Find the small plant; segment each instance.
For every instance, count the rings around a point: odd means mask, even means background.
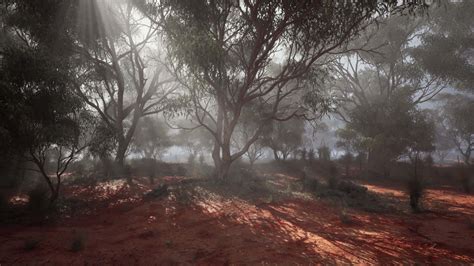
[[[23,247],[25,251],[31,251],[37,248],[40,242],[40,240],[38,239],[28,239],[24,241]]]
[[[85,245],[85,238],[83,234],[75,232],[71,243],[70,250],[70,251],[74,252],[78,252],[84,249]]]
[[[165,245],[167,248],[171,248],[172,244],[172,241],[171,240],[167,240],[165,241]]]

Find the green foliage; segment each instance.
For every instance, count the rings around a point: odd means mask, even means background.
[[[474,21],[472,14],[474,13],[474,2],[465,0],[463,1],[450,1],[444,2],[431,8],[429,19],[426,24],[428,31],[421,36],[422,45],[414,50],[414,55],[418,62],[433,75],[449,81],[456,88],[473,91],[474,87],[474,73],[473,56],[470,51],[473,47],[474,35],[472,28]]]
[[[96,124],[91,140],[89,151],[91,155],[96,156],[102,159],[110,158],[116,149],[117,143],[117,136],[114,130],[103,122],[100,122]]]
[[[351,1],[343,5],[329,1],[282,1],[274,0],[255,3],[244,1],[173,1],[162,2],[158,13],[163,14],[162,24],[165,35],[165,44],[176,76],[190,99],[186,111],[191,120],[210,131],[215,139],[215,162],[219,178],[223,178],[231,163],[246,152],[249,145],[243,145],[242,150],[230,148],[236,126],[242,121],[241,114],[257,105],[257,109],[262,110],[257,133],[263,132],[266,122],[272,120],[284,121],[294,117],[300,118],[319,117],[332,105],[332,97],[326,97],[317,89],[316,82],[324,71],[317,67],[314,63],[332,51],[341,48],[375,17],[376,12],[379,16],[398,9],[398,1]],[[276,160],[280,157],[286,158],[294,145],[282,145],[286,147],[277,147],[279,143],[272,143]],[[282,51],[286,51],[287,55],[282,57],[278,54]],[[257,139],[252,138],[246,143],[250,144]],[[298,138],[288,139],[297,143]],[[402,4],[401,10],[407,6]]]

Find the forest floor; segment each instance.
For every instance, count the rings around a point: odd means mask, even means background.
[[[89,186],[79,185],[67,185],[63,192],[71,202],[80,202],[81,206],[75,211],[42,225],[7,225],[0,228],[0,265],[83,265],[87,264],[98,265],[239,264],[286,264],[290,263],[357,264],[474,264],[474,198],[450,188],[429,189],[424,200],[424,212],[414,214],[409,211],[403,186],[388,182],[360,182],[374,195],[387,203],[388,208],[364,210],[345,201],[351,198],[337,199],[324,193],[311,193],[301,192],[291,186],[298,178],[280,173],[267,173],[264,184],[258,181],[230,186],[201,181],[191,182],[179,186],[182,177],[163,177],[152,186],[145,178],[135,178],[133,187],[121,180],[109,181]],[[142,196],[161,183],[170,184],[170,193],[164,197],[148,198]]]

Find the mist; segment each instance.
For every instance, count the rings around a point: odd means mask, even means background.
[[[33,264],[136,264],[140,265],[223,264],[474,264],[474,64],[474,1],[289,1],[63,0],[8,0],[0,3],[0,226],[0,265]]]

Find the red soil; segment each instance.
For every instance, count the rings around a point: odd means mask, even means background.
[[[238,198],[229,199],[204,189],[199,190],[201,196],[184,205],[172,195],[161,199],[146,202],[137,196],[148,189],[143,182],[132,190],[120,185],[106,189],[72,187],[65,190],[68,195],[90,200],[91,204],[98,207],[89,214],[81,214],[69,219],[63,218],[54,225],[34,226],[7,226],[0,229],[0,265],[46,264],[95,265],[116,264],[120,265],[193,264],[255,264],[259,263],[286,264],[330,263],[379,264],[395,263],[410,264],[419,263],[454,264],[474,264],[474,229],[470,228],[467,219],[474,208],[474,197],[444,190],[432,190],[427,196],[442,207],[442,211],[419,214],[398,213],[388,214],[367,213],[353,210],[347,210],[352,219],[351,223],[341,223],[341,210],[322,200],[309,199],[288,199],[275,202],[262,200],[254,203]],[[76,253],[69,251],[73,237],[78,234],[85,237],[85,249]],[[24,244],[26,239],[41,239],[38,247],[31,251],[24,251]],[[369,186],[371,190],[386,194],[387,188]],[[403,196],[402,192],[394,188],[395,196]]]

